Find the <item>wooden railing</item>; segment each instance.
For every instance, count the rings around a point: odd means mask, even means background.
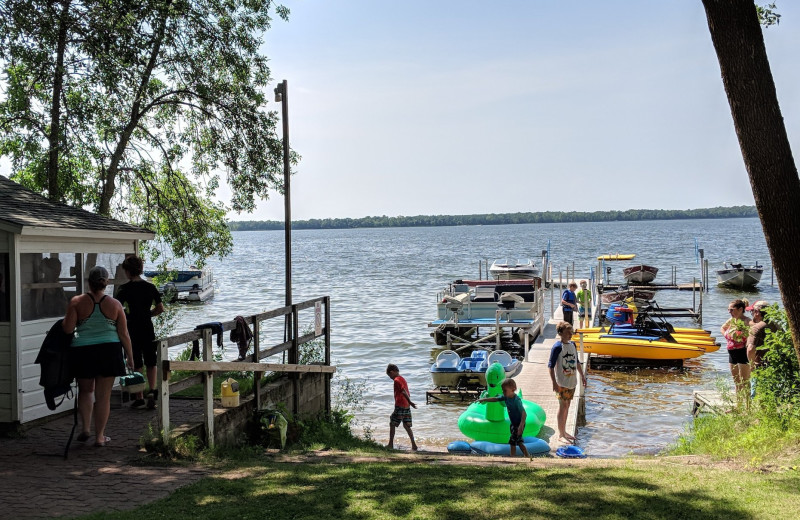
[[[247,356],[247,361],[227,362],[213,361],[212,329],[208,328],[183,333],[158,340],[159,425],[166,440],[170,435],[170,396],[198,384],[203,384],[204,416],[207,446],[214,447],[213,377],[216,372],[240,371],[254,371],[254,396],[256,409],[261,409],[261,385],[264,372],[281,372],[289,374],[293,387],[292,413],[297,413],[299,405],[299,373],[317,373],[334,374],[335,367],[330,366],[330,297],[326,296],[245,317],[246,321],[253,331],[253,354]],[[282,317],[288,321],[287,340],[263,349],[260,343],[263,321]],[[320,337],[324,338],[324,364],[299,364],[299,347]],[[169,359],[169,348],[194,341],[201,341],[201,361],[177,361]],[[315,331],[299,336],[299,312],[311,308],[315,309]],[[200,372],[174,383],[170,382],[170,373],[175,370]],[[262,360],[283,352],[287,353],[287,364],[263,363]],[[223,333],[234,329],[236,321],[221,322]],[[325,394],[326,410],[330,411],[330,386],[326,384]]]

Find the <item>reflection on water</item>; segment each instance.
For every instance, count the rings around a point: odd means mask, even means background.
[[[388,418],[393,406],[391,381],[385,374],[386,363],[397,363],[419,407],[414,413],[414,430],[423,445],[441,444],[463,437],[455,425],[466,404],[457,403],[425,405],[424,391],[432,386],[428,369],[440,347],[435,346],[426,323],[435,317],[435,294],[455,278],[477,277],[478,259],[505,257],[538,259],[550,238],[552,261],[558,270],[574,264],[579,275],[588,273],[598,253],[637,252],[637,260],[658,266],[667,274],[673,265],[677,266],[679,283],[699,276],[694,254],[695,236],[711,261],[711,272],[726,259],[762,262],[766,269],[759,293],[745,295],[750,299],[777,300],[779,291],[769,285],[771,266],[758,219],[733,219],[700,221],[628,222],[386,229],[306,230],[293,232],[293,289],[295,302],[330,294],[332,303],[332,358],[346,376],[367,382],[370,405],[357,419],[372,428],[376,439],[388,438]],[[689,420],[692,389],[710,386],[718,376],[729,378],[725,348],[687,363],[684,370],[590,371],[587,392],[587,425],[579,431],[579,443],[591,454],[653,453],[671,444]],[[212,261],[218,288],[214,299],[202,305],[181,306],[176,332],[193,329],[197,324],[259,312],[284,305],[283,235],[280,231],[234,233],[234,252],[229,258]],[[717,333],[726,316],[727,302],[742,293],[713,287],[704,299],[704,327]],[[692,293],[665,291],[657,297],[662,306],[692,306]],[[274,319],[265,330],[269,340],[279,341],[283,335],[283,322]],[[612,265],[612,280],[621,280],[621,266]],[[312,325],[313,313],[301,318],[301,328]],[[236,348],[225,338],[229,357],[235,358]],[[549,390],[550,381],[541,382]]]

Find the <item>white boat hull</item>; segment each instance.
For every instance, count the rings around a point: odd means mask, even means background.
[[[717,271],[718,285],[728,287],[740,289],[751,288],[755,287],[760,281],[763,274],[763,269],[759,268],[741,268],[737,269],[725,269]]]

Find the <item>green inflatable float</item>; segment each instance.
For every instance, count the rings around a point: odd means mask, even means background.
[[[476,441],[488,441],[496,443],[508,443],[510,432],[510,423],[505,405],[499,402],[482,403],[476,402],[469,406],[459,419],[458,426],[461,432],[466,436]],[[546,416],[544,410],[537,404],[523,399],[522,403],[527,415],[524,433],[525,437],[537,435],[544,424]],[[502,395],[501,383],[505,378],[505,371],[501,363],[494,363],[486,370],[486,377],[488,388],[481,394],[481,398],[490,397],[496,397]]]

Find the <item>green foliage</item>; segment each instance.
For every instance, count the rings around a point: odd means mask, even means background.
[[[775,326],[775,331],[767,329],[766,338],[763,346],[765,366],[757,368],[752,373],[756,380],[757,390],[756,397],[760,405],[781,421],[800,421],[800,368],[793,344],[785,310],[774,305],[764,310],[765,320]]]
[[[430,215],[387,217],[389,216],[356,218],[316,219],[291,222],[294,229],[337,229],[360,228],[407,227],[522,224],[541,223],[627,221],[697,219],[738,218],[751,218],[759,217],[754,206],[735,206],[684,210],[651,210],[635,209],[623,211],[567,212],[549,211],[545,212],[523,213],[456,215]],[[270,230],[283,229],[284,223],[277,221],[232,221],[227,223],[232,231]]]
[[[387,451],[384,447],[379,445],[368,435],[363,438],[354,435],[351,428],[353,417],[347,410],[333,410],[329,415],[321,415],[315,418],[298,422],[299,438],[296,443],[295,447],[304,450],[324,450],[329,449],[353,451]]]
[[[264,32],[270,28],[274,15],[286,20],[290,11],[271,0],[63,0],[54,3],[36,0],[5,0],[0,6],[0,62],[4,73],[0,88],[0,154],[11,159],[13,179],[49,197],[125,220],[156,231],[159,245],[146,250],[151,261],[169,254],[201,264],[209,255],[229,253],[233,244],[225,220],[226,210],[251,211],[258,199],[266,199],[271,191],[282,189],[282,143],[276,132],[277,113],[267,109],[270,74],[267,58],[261,52]],[[212,200],[221,183],[220,172],[231,193],[230,208]],[[55,170],[49,166],[49,158],[56,157]]]
[[[764,28],[779,24],[781,15],[777,13],[776,2],[763,5],[756,5],[759,22]]]
[[[185,435],[175,438],[165,439],[163,435],[163,431],[156,431],[151,423],[149,424],[145,432],[140,438],[140,445],[149,453],[162,458],[192,460],[196,459],[200,451],[202,445],[199,438],[194,435]]]

